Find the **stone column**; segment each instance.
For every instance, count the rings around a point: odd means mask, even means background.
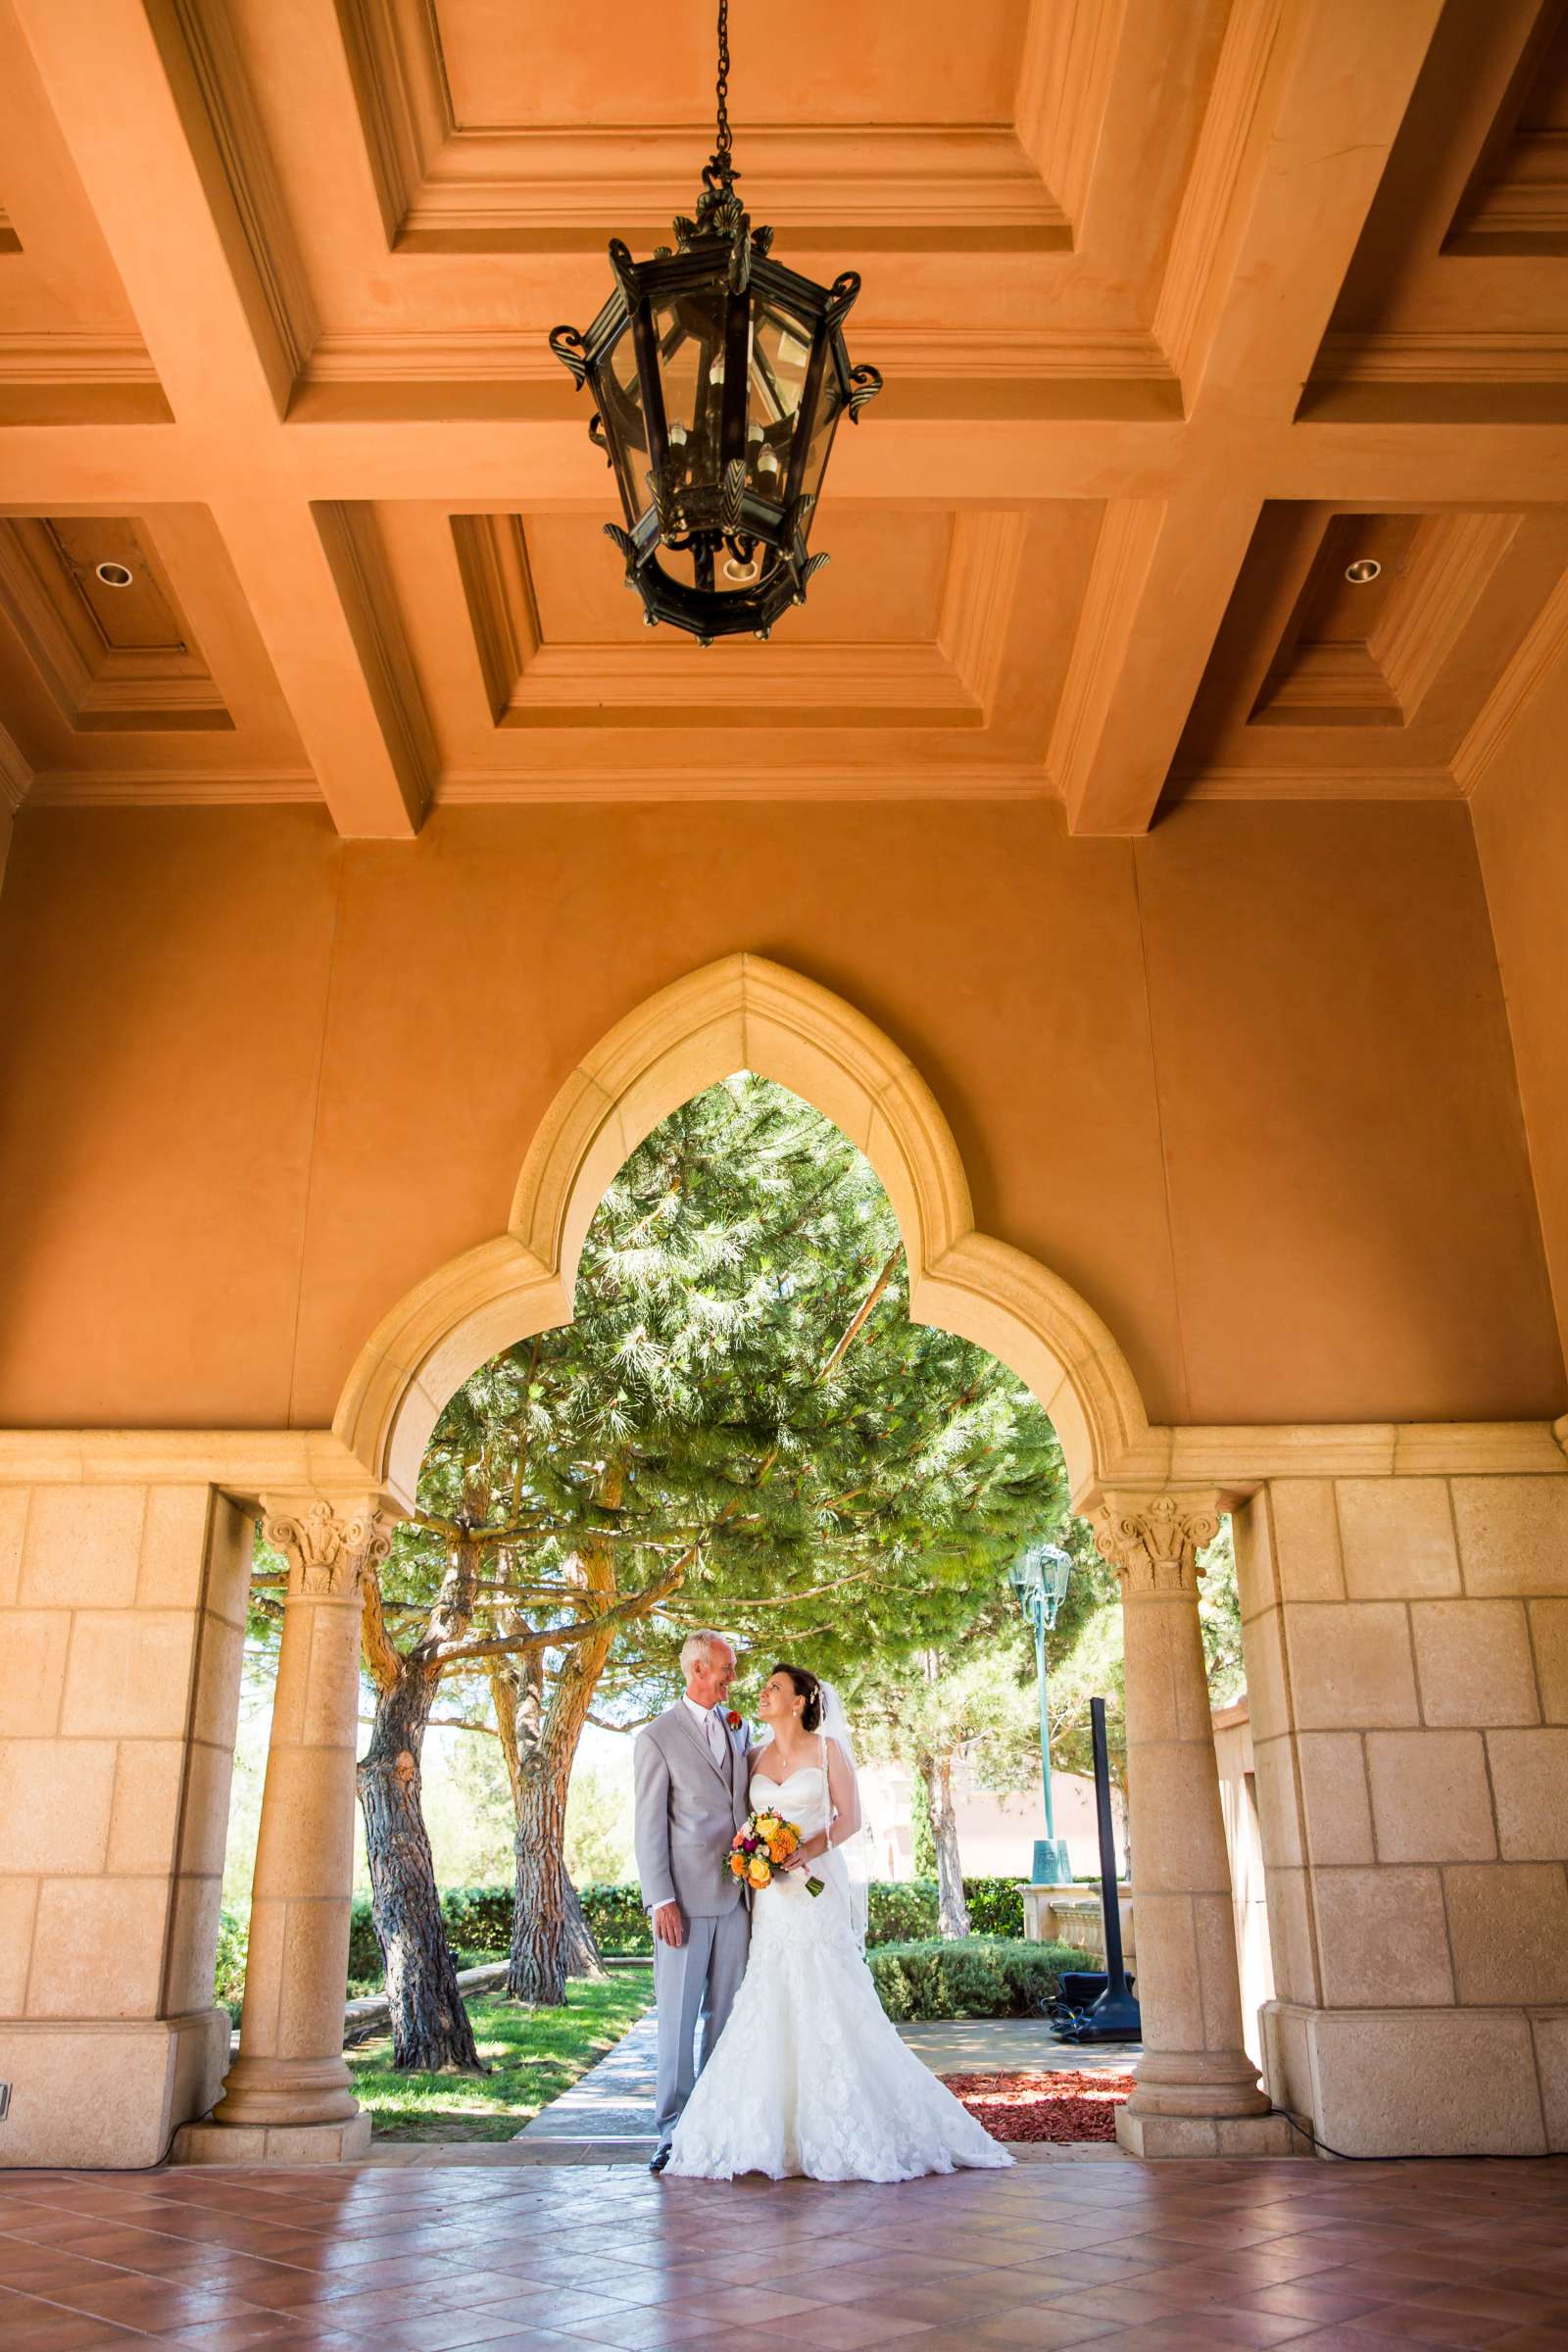
[[[184,2129],[175,2144],[175,2161],[221,2163],[329,2161],[364,2153],[370,2140],[369,2119],[358,2108],[342,2049],[351,1898],[362,1574],[389,1549],[392,1526],[371,1498],[351,1505],[324,1500],[266,1497],[266,1540],[289,1560],[289,1576],[254,1880],[239,2054],[210,2119]]]
[[[252,1522],[210,1483],[199,1440],[99,1438],[100,1460],[158,1461],[166,1478],[101,1482],[85,1470],[83,1442],[10,1438],[0,1494],[0,2079],[12,2091],[0,2137],[0,2167],[137,2169],[163,2162],[174,2128],[212,2106],[228,2058],[229,2018],[213,2000],[214,1965],[251,1551]],[[8,1483],[30,1466],[38,1483]]]
[[[1160,1493],[1108,1492],[1092,1517],[1098,1549],[1118,1573],[1124,1611],[1127,1767],[1139,1995],[1146,2046],[1134,2095],[1117,2117],[1118,2138],[1135,2153],[1150,2156],[1289,2153],[1292,2134],[1285,2120],[1272,2117],[1243,2037],[1231,1884],[1198,1605],[1198,1552],[1219,1530],[1219,1495],[1212,1491],[1177,1490]]]

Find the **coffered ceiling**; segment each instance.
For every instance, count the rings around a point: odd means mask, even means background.
[[[1549,0],[800,0],[787,19],[734,0],[731,106],[746,201],[804,270],[864,275],[849,341],[886,373],[887,392],[838,447],[812,541],[833,561],[767,645],[646,632],[601,526],[615,512],[582,403],[545,346],[554,323],[587,324],[606,293],[611,233],[646,252],[691,203],[710,136],[710,0],[0,0],[0,780],[37,804],[323,800],[343,832],[408,838],[437,801],[700,797],[1059,797],[1075,831],[1138,833],[1181,797],[1462,797],[1568,637],[1568,10]]]

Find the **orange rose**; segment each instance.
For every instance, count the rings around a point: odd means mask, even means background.
[[[732,1854],[730,1858],[730,1867],[734,1875],[744,1878],[747,1874],[747,1863],[745,1857],[738,1852]]]

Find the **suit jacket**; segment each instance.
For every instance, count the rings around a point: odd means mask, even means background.
[[[674,1899],[688,1917],[718,1916],[742,1900],[741,1883],[727,1867],[731,1840],[749,1813],[751,1737],[745,1725],[736,1733],[725,1727],[727,1753],[722,1767],[713,1760],[701,1729],[683,1699],[678,1701],[641,1731],[634,1744],[635,1806],[634,1844],[642,1896],[648,1908]]]

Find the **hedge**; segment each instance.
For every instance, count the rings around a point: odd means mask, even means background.
[[[455,1887],[442,1892],[441,1903],[449,1940],[466,1962],[506,1958],[510,1945],[514,1890],[510,1886]],[[869,1888],[868,1943],[873,1946],[917,1941],[935,1936],[939,1912],[934,1882],[874,1882]],[[612,1956],[644,1955],[652,1950],[650,1931],[639,1888],[633,1884],[586,1886],[579,1891],[584,1914],[602,1951]],[[1020,1939],[1023,1933],[1022,1899],[1018,1882],[995,1876],[964,1879],[972,1932],[978,1936]],[[352,1910],[348,1977],[357,1984],[379,1982],[382,1969],[368,1897],[356,1897]],[[243,1972],[243,1933],[237,1969],[229,1958],[227,1976],[235,1979]]]
[[[936,1936],[938,1921],[938,1895],[934,1881],[873,1882],[868,1890],[868,1943],[874,1945]],[[580,1893],[584,1911],[602,1950],[613,1954],[643,1953],[651,1950],[649,1927],[637,1886],[589,1886]],[[1021,1938],[1024,1932],[1022,1893],[1017,1881],[998,1877],[972,1877],[963,1882],[974,1935]]]
[[[1029,1942],[1017,1937],[978,1936],[945,1941],[935,1937],[882,1944],[867,1951],[868,1964],[884,2010],[894,2022],[1045,2014],[1055,1996],[1062,1972],[1083,1966],[1083,1954],[1064,1944]]]
[[[916,1883],[879,1883],[871,1888],[873,1927],[868,1960],[884,2009],[895,2020],[1043,2014],[1054,1996],[1060,1972],[1085,1965],[1085,1954],[1065,1944],[1030,1943],[1017,1936],[979,1935],[947,1942],[933,1936],[900,1936],[874,1933],[908,1917],[923,1925],[928,1909],[934,1926],[935,1890]],[[510,1939],[511,1887],[447,1889],[442,1898],[443,1913],[460,1966],[505,1957]],[[605,1950],[637,1949],[630,1937],[640,1933],[648,1949],[640,1896],[634,1886],[582,1889],[583,1904]],[[215,1998],[238,2021],[248,1944],[243,1916],[225,1908],[220,1917]],[[348,1976],[353,1989],[368,1989],[382,1982],[381,1966],[367,1898],[358,1898],[353,1907]],[[1005,1881],[967,1882],[972,1905],[976,1887],[1005,1886]]]

